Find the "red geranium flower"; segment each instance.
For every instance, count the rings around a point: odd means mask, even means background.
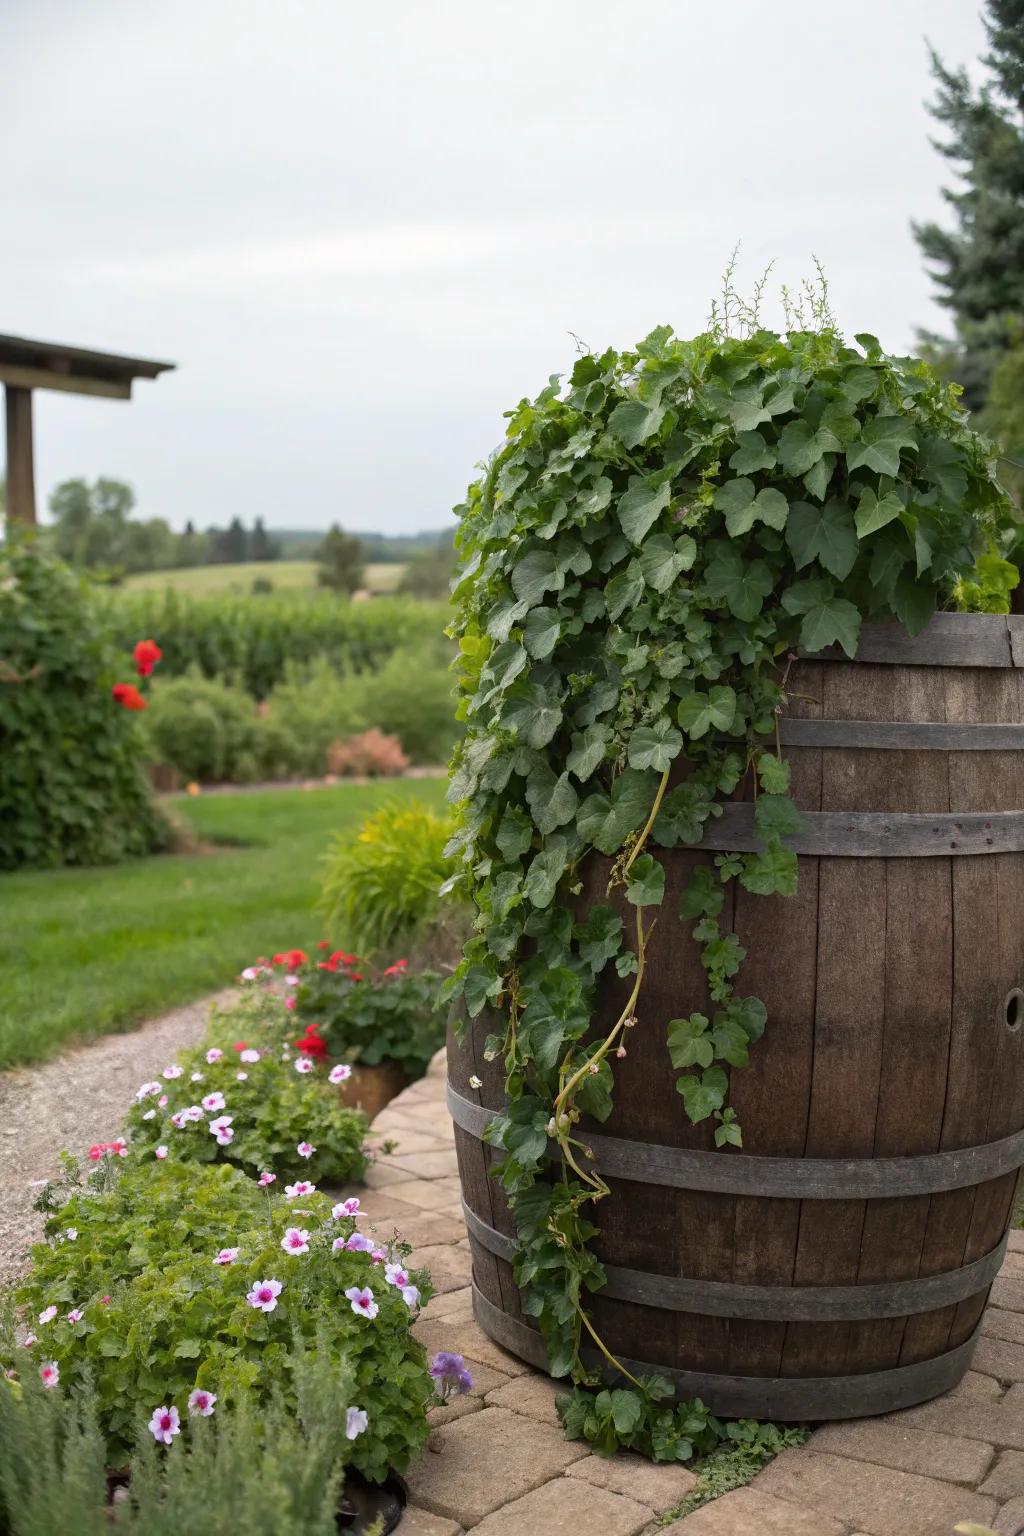
[[[400,975],[407,967],[409,962],[405,959],[400,959],[384,970],[382,974],[385,976]]]
[[[116,683],[112,689],[112,696],[123,707],[130,710],[143,710],[148,707],[147,702],[142,696],[134,684]]]
[[[248,1048],[245,1041],[234,1042],[233,1048],[238,1052],[240,1052]]]
[[[144,640],[137,643],[134,649],[134,658],[138,675],[143,678],[149,676],[152,672],[156,663],[162,659],[162,651],[153,640]]]
[[[321,1038],[317,1032],[319,1026],[315,1022],[306,1026],[304,1034],[300,1040],[291,1042],[299,1052],[315,1058],[323,1058],[327,1052],[327,1042]]]
[[[283,966],[292,972],[308,962],[308,957],[306,953],[299,949],[293,949],[273,955],[273,965]]]

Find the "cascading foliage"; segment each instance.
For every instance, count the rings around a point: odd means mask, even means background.
[[[604,1349],[587,1315],[585,1294],[603,1286],[602,1267],[587,1247],[605,1184],[588,1159],[582,1117],[603,1121],[612,1109],[613,1064],[630,1030],[656,1027],[644,1013],[645,940],[664,900],[662,850],[694,843],[745,774],[753,777],[761,852],[720,855],[694,873],[677,914],[699,944],[715,1012],[671,1020],[665,1040],[665,1070],[675,1074],[681,1110],[693,1123],[713,1118],[717,1145],[742,1145],[742,1130],[728,1104],[729,1068],[741,1068],[767,1023],[763,1003],[741,992],[742,945],[719,924],[729,880],[757,894],[794,892],[798,862],[786,843],[799,825],[776,735],[791,655],[837,644],[853,658],[862,619],[894,616],[914,634],[939,606],[1005,610],[1018,572],[999,557],[1012,509],[994,477],[988,444],[970,429],[952,388],[920,361],[887,355],[870,334],[847,346],[820,305],[811,326],[780,336],[751,322],[741,338],[719,324],[688,342],[661,326],[630,351],[579,356],[566,386],[554,375],[539,396],[508,413],[507,436],[460,507],[460,570],[454,588],[465,738],[456,753],[450,797],[460,807],[460,827],[450,847],[476,906],[476,925],[450,989],[473,1018],[486,1008],[505,1028],[487,1040],[488,1059],[504,1059],[508,1106],[489,1136],[506,1153],[500,1174],[518,1225],[517,1283],[547,1342],[552,1373],[592,1383],[580,1346]],[[577,916],[582,867],[597,854],[611,861],[607,902]],[[595,991],[611,976],[624,1001],[613,1028],[594,1039]],[[644,1381],[639,1404],[616,1391],[624,1441],[663,1387]]]

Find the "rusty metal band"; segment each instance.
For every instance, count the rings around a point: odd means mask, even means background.
[[[754,1156],[733,1149],[707,1152],[639,1142],[600,1134],[583,1133],[599,1170],[605,1176],[665,1187],[754,1197],[793,1199],[867,1199],[925,1195],[971,1187],[1019,1169],[1024,1162],[1024,1129],[1004,1138],[972,1147],[906,1157],[852,1158],[798,1158]],[[498,1113],[465,1099],[448,1084],[447,1105],[456,1125],[479,1140]],[[551,1142],[548,1154],[559,1157],[557,1143]]]
[[[680,1399],[700,1398],[715,1414],[732,1417],[754,1417],[784,1421],[810,1421],[862,1417],[894,1411],[935,1397],[958,1383],[968,1366],[980,1333],[980,1324],[963,1344],[929,1360],[885,1370],[854,1375],[805,1377],[757,1377],[675,1369],[662,1363],[619,1357],[623,1366],[635,1375],[661,1375],[671,1380]],[[548,1356],[539,1331],[509,1316],[487,1299],[474,1283],[472,1290],[474,1314],[479,1325],[496,1343],[543,1372],[548,1370]],[[595,1350],[582,1349],[584,1363],[602,1373],[609,1382],[620,1378]]]
[[[1024,725],[1013,723],[888,722],[876,721],[799,718],[783,718],[778,721],[782,746],[800,747],[887,750],[968,751],[1024,751]]]
[[[938,613],[918,635],[911,637],[897,622],[863,625],[860,635],[855,658],[856,663],[922,666],[1005,668],[1024,666],[1024,616],[1009,615]],[[846,663],[851,660],[840,647],[835,646],[816,653],[804,653],[807,660]]]
[[[832,857],[929,857],[994,854],[1024,851],[1024,811],[935,814],[880,812],[835,811],[801,813],[802,831],[785,839],[786,846],[801,855]],[[697,848],[734,852],[757,852],[763,847],[754,827],[754,805],[750,802],[726,802],[721,815],[709,820]]]
[[[600,1295],[640,1305],[700,1315],[775,1322],[804,1321],[824,1322],[859,1321],[909,1316],[955,1304],[987,1289],[1001,1267],[1009,1235],[983,1258],[954,1270],[902,1280],[846,1286],[812,1286],[754,1285],[685,1278],[637,1270],[604,1263],[606,1281]],[[463,1212],[470,1236],[495,1257],[510,1263],[517,1253],[515,1241],[483,1221],[464,1201]]]

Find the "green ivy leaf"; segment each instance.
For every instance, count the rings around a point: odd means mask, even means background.
[[[649,813],[653,801],[654,783],[652,774],[628,768],[613,782],[610,794],[596,793],[588,796],[579,808],[576,824],[581,836],[603,853],[610,855],[618,851],[629,834],[638,829]]]
[[[604,761],[610,734],[606,727],[598,725],[591,725],[582,732],[572,737],[572,745],[566,759],[566,766],[582,783],[590,778],[599,765]]]
[[[679,703],[677,713],[678,722],[691,740],[698,740],[710,730],[730,731],[735,718],[737,701],[735,691],[727,685],[719,685],[711,688],[707,693],[694,692],[684,696]]]
[[[537,549],[525,555],[512,567],[511,584],[518,598],[530,607],[537,605],[548,591],[561,591],[565,582],[565,573],[554,552],[548,549]]]
[[[608,428],[626,448],[632,449],[647,441],[659,431],[665,416],[665,407],[657,403],[649,405],[639,401],[623,401],[617,406],[608,419]]]
[[[630,479],[628,488],[620,500],[618,506],[618,518],[623,531],[634,546],[641,543],[656,520],[669,504],[671,497],[670,485],[666,482],[656,486],[646,479],[635,476]]]
[[[628,762],[631,767],[637,769],[653,769],[659,773],[665,773],[682,748],[682,735],[663,717],[650,725],[638,726],[631,735],[628,750]]]
[[[556,777],[547,764],[542,762],[533,769],[527,779],[526,798],[538,830],[545,836],[573,819],[578,803],[577,792],[570,782],[568,772]]]
[[[619,953],[623,932],[623,918],[609,906],[600,904],[591,908],[584,923],[577,925],[574,929],[581,959],[596,974]]]
[[[515,805],[506,805],[495,836],[496,843],[503,857],[510,862],[517,860],[529,850],[533,841],[534,829],[529,819]]]
[[[698,1077],[693,1075],[685,1076],[677,1080],[676,1088],[683,1098],[685,1111],[691,1123],[698,1124],[723,1107],[728,1086],[728,1079],[723,1069],[711,1066]]]
[[[862,539],[877,531],[901,515],[904,509],[902,501],[894,492],[888,491],[879,499],[873,487],[867,486],[862,491],[855,515],[856,530],[858,539]]]
[[[797,859],[795,853],[773,842],[760,853],[746,856],[740,882],[744,888],[754,894],[765,895],[777,894],[787,896],[795,894],[797,886]]]
[[[816,558],[823,567],[839,579],[844,579],[851,571],[859,553],[858,539],[853,519],[847,507],[839,500],[831,500],[820,509],[802,501],[792,504],[786,530],[786,538],[799,570]]]
[[[747,475],[775,467],[776,461],[776,451],[768,447],[760,431],[753,430],[737,433],[738,448],[729,459],[729,467],[740,475]]]
[[[665,883],[665,872],[663,866],[651,855],[645,853],[636,858],[628,873],[627,879],[626,900],[634,906],[661,905],[664,897]]]
[[[793,837],[801,833],[804,823],[797,808],[786,795],[769,793],[758,796],[754,810],[754,823],[757,834],[764,840]]]
[[[549,840],[545,848],[535,855],[528,869],[523,887],[524,896],[535,908],[548,908],[554,897],[558,882],[565,870],[567,862],[567,843],[563,836],[555,836]]]
[[[552,654],[561,632],[561,616],[557,610],[544,607],[536,607],[530,612],[523,627],[523,642],[526,652],[536,659],[545,659]]]
[[[609,619],[616,620],[628,609],[635,608],[645,595],[645,580],[640,560],[632,559],[625,570],[620,572],[607,583],[604,593]]]
[[[642,546],[639,557],[640,566],[647,585],[660,593],[667,592],[682,572],[691,568],[696,557],[696,543],[690,535],[683,535],[674,540],[668,534],[656,533],[647,538]]]
[[[809,609],[804,616],[801,627],[800,642],[803,649],[811,653],[821,650],[834,643],[839,643],[852,660],[856,653],[861,621],[860,614],[856,607],[846,599],[832,598],[827,601]]]
[[[863,466],[884,475],[898,476],[900,469],[900,450],[905,447],[916,448],[918,443],[917,435],[904,416],[889,416],[872,417],[864,425],[859,439],[850,444],[846,452],[847,467],[851,472]]]
[[[801,419],[787,424],[780,435],[777,449],[779,461],[786,473],[794,477],[802,477],[820,461],[825,453],[839,451],[842,447],[840,439],[824,424],[815,431],[808,421]]]
[[[757,757],[757,771],[762,788],[768,793],[783,795],[788,791],[790,780],[790,765],[774,755],[763,752]]]
[[[709,1019],[700,1013],[694,1013],[688,1017],[670,1020],[668,1026],[668,1052],[673,1065],[677,1068],[710,1067],[714,1059],[714,1050],[709,1031]]]
[[[737,537],[749,531],[757,520],[779,531],[785,526],[788,514],[788,503],[780,491],[770,487],[762,488],[755,496],[753,482],[746,477],[726,482],[715,494],[714,507],[724,513],[727,531],[731,537]]]
[[[763,560],[745,561],[741,553],[734,545],[720,543],[715,546],[705,574],[705,589],[710,599],[724,601],[731,613],[737,618],[747,622],[755,619],[762,609],[764,597],[772,590],[774,583],[768,567]]]

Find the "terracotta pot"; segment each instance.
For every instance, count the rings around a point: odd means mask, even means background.
[[[346,1107],[362,1110],[370,1121],[407,1085],[408,1080],[399,1063],[393,1060],[386,1060],[376,1065],[354,1065],[351,1077],[337,1086],[340,1097]]]

